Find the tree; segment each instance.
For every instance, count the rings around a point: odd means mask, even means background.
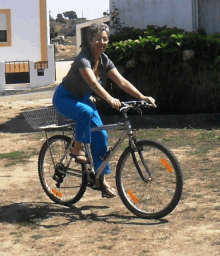
[[[54,27],[52,25],[50,28],[50,37],[51,39],[56,37],[58,34],[58,32],[56,32]]]
[[[76,19],[77,17],[77,15],[75,11],[65,11],[67,12],[63,12],[64,17],[71,19]]]
[[[49,9],[49,20],[51,21],[55,21],[55,20],[51,15],[51,11]]]
[[[116,6],[114,1],[112,5],[113,6],[113,10],[111,12],[111,18],[110,18],[112,23],[111,28],[113,29],[114,33],[115,34],[121,33],[120,32],[122,28],[122,25],[125,23],[121,23],[120,20],[119,14],[119,10]]]
[[[108,9],[106,12],[103,12],[104,17],[105,16],[109,16],[110,14]]]
[[[57,14],[56,22],[65,23],[66,23],[66,21],[63,17],[63,15],[59,13],[60,14]]]

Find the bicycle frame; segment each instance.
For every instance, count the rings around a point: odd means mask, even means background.
[[[118,130],[123,129],[123,131],[118,139],[105,158],[102,163],[96,171],[96,173],[94,169],[93,162],[91,155],[92,155],[90,149],[90,144],[85,144],[85,149],[86,153],[88,156],[89,160],[92,164],[92,170],[95,175],[96,178],[100,176],[100,175],[115,153],[126,137],[127,135],[131,135],[133,134],[132,131],[131,126],[129,121],[128,120],[124,123],[112,124],[108,125],[104,125],[92,128],[91,130],[92,132],[104,130],[110,130],[114,129]]]
[[[114,145],[107,153],[98,169],[95,172],[94,166],[93,159],[91,151],[91,144],[84,144],[85,148],[85,152],[87,157],[89,161],[89,164],[84,164],[85,170],[89,176],[90,173],[93,173],[92,177],[98,179],[101,174],[106,166],[110,161],[113,156],[126,137],[127,136],[129,136],[129,145],[133,150],[132,157],[135,164],[137,168],[139,174],[142,180],[146,181],[147,180],[144,176],[135,158],[134,153],[137,150],[141,158],[141,161],[150,178],[148,179],[151,179],[152,175],[145,161],[142,156],[140,149],[137,149],[135,145],[133,135],[133,131],[126,111],[122,111],[123,116],[125,121],[122,123],[103,125],[91,128],[91,132],[94,132],[104,130],[123,130],[123,131],[118,139]],[[70,149],[72,146],[74,142],[75,138],[73,137],[70,144],[69,145],[66,149],[60,161],[62,163],[65,158],[68,154]],[[68,168],[72,159],[70,158],[69,162],[67,165]],[[55,164],[53,160],[52,153],[51,155],[54,166],[55,168]],[[78,170],[72,170],[77,172],[79,176],[79,172]],[[72,173],[68,171],[69,174],[74,174]]]
[[[89,144],[85,144],[85,151],[87,156],[89,160],[89,164],[85,164],[85,168],[88,174],[91,170],[94,174],[96,178],[100,175],[110,160],[114,155],[118,148],[124,140],[125,139],[127,135],[131,135],[133,134],[130,122],[128,120],[124,122],[126,123],[121,123],[105,125],[98,126],[91,129],[91,132],[99,131],[104,130],[123,130],[120,136],[115,144],[111,149],[106,157],[100,166],[97,171],[95,171],[94,166],[93,159],[91,151],[91,145]],[[70,149],[72,146],[74,142],[75,138],[73,137],[70,144],[69,144],[60,160],[61,164],[65,158],[68,154]],[[82,171],[75,170],[71,170],[73,171],[68,171],[68,174],[73,175],[80,175]],[[56,162],[55,164],[50,147],[49,145],[49,147],[49,148],[52,160],[55,169]],[[70,158],[69,163],[67,164],[67,168],[69,166],[72,159]],[[48,136],[47,138],[46,130],[45,133],[47,141],[48,141]],[[63,171],[58,170],[61,172]]]

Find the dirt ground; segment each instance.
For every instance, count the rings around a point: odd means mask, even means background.
[[[56,49],[55,52],[55,57],[57,61],[70,60],[74,60],[74,57],[76,57],[76,47],[77,49],[76,45],[67,45],[69,46],[63,45],[58,45],[54,48]]]
[[[61,45],[55,45],[55,57],[56,61],[73,61],[77,54],[77,50],[76,37],[67,37],[65,41],[69,44]]]
[[[1,169],[0,174],[1,183],[0,196],[0,255],[50,256],[59,255],[127,255],[174,256],[178,255],[195,256],[215,256],[220,255],[220,193],[219,182],[214,188],[209,186],[208,180],[201,180],[201,174],[189,176],[191,169],[197,170],[197,166],[208,169],[210,156],[206,156],[205,165],[192,155],[188,154],[189,147],[185,145],[173,149],[180,161],[184,174],[184,190],[182,199],[176,209],[168,216],[160,220],[145,220],[137,218],[126,209],[118,196],[112,199],[102,199],[99,191],[94,191],[88,188],[83,198],[75,205],[69,208],[54,204],[44,193],[40,185],[37,172],[37,159],[39,150],[44,141],[43,134],[34,132],[28,129],[24,120],[20,114],[24,109],[41,107],[50,105],[53,90],[42,92],[36,92],[32,94],[4,96],[0,97],[0,140],[1,154],[17,151],[22,151],[26,154],[34,152],[25,162],[9,158],[0,158]],[[112,174],[108,179],[114,187],[115,161],[112,162]],[[219,150],[211,160],[220,162]],[[172,129],[170,135],[173,136]]]

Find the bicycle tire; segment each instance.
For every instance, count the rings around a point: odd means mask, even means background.
[[[149,169],[152,173],[152,180],[149,180],[149,176],[143,165],[137,152],[134,152],[134,159],[132,156],[132,149],[128,146],[122,154],[117,165],[116,172],[116,183],[119,195],[124,204],[132,213],[141,218],[148,219],[160,219],[172,212],[179,202],[182,193],[183,185],[182,171],[179,163],[174,154],[165,146],[161,143],[149,140],[142,140],[137,142],[136,143],[136,147],[141,150],[141,152]],[[143,175],[148,179],[142,180],[137,169],[139,167],[142,171]],[[135,160],[137,161],[135,165]]]
[[[59,162],[71,140],[68,136],[62,135],[56,135],[49,138],[43,145],[40,151],[38,161],[38,173],[41,185],[42,185],[43,189],[49,198],[55,203],[64,205],[69,206],[77,202],[81,199],[85,192],[87,184],[87,177],[84,171],[84,166],[76,163],[72,160],[70,163],[70,167],[73,169],[77,169],[79,173],[79,177],[67,174],[59,173],[55,167],[55,165],[60,164]],[[64,159],[62,167],[65,173],[66,163],[70,160],[70,156],[68,154]],[[52,154],[54,160],[54,164],[51,155]]]

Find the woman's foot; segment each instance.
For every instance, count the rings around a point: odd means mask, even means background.
[[[102,192],[102,197],[111,198],[115,197],[117,194],[115,189],[109,186],[110,187],[104,187],[104,188]]]
[[[97,179],[94,187],[93,188],[93,189],[102,191],[102,197],[112,198],[116,196],[117,194],[115,189],[111,187],[105,179],[106,178],[100,178],[102,179]],[[101,184],[102,182],[102,186]]]
[[[71,156],[75,158],[77,162],[85,164],[86,163],[88,163],[88,160],[85,154],[84,147],[83,149],[83,144],[81,142],[75,141],[74,147],[72,148],[70,148],[70,156]]]

